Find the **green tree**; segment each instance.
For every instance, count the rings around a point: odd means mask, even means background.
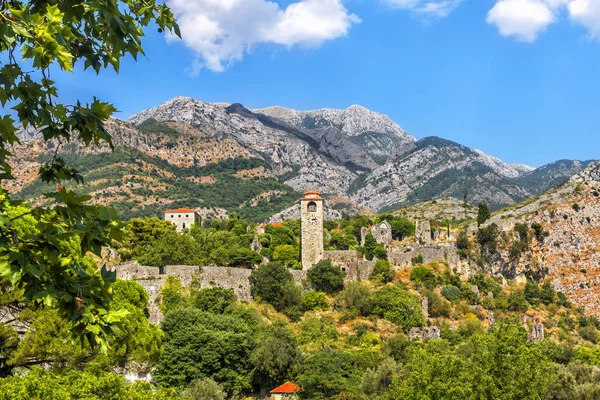
[[[471,244],[469,240],[467,232],[465,230],[461,230],[457,238],[457,244],[458,252],[459,256],[463,259],[467,259],[470,252],[471,246]]]
[[[496,251],[498,238],[500,234],[500,229],[494,222],[488,226],[479,229],[477,233],[477,240],[480,245],[485,249],[492,252]]]
[[[128,54],[134,57],[143,52],[141,45],[144,27],[155,21],[160,30],[168,29],[180,34],[167,5],[158,5],[152,0],[115,1],[110,3],[75,0],[63,2],[36,2],[14,1],[5,4],[0,10],[3,31],[0,41],[0,50],[5,61],[0,69],[1,76],[0,99],[5,112],[7,103],[13,110],[17,120],[7,113],[0,117],[0,173],[1,187],[0,216],[2,220],[0,276],[8,277],[16,288],[23,289],[24,299],[38,306],[55,307],[70,324],[70,331],[94,345],[106,346],[106,339],[113,333],[113,325],[125,315],[109,310],[110,286],[116,277],[104,269],[88,268],[82,259],[89,252],[100,256],[103,247],[112,247],[120,238],[121,228],[116,210],[85,204],[91,197],[78,195],[64,186],[70,182],[82,183],[82,176],[63,161],[58,151],[64,143],[76,140],[87,146],[106,144],[112,147],[112,140],[103,124],[115,110],[113,106],[95,98],[89,105],[74,100],[71,106],[59,103],[58,88],[48,75],[54,67],[72,73],[74,65],[81,64],[85,68],[91,67],[98,73],[110,64],[117,72],[122,58]],[[12,156],[12,146],[19,143],[15,126],[17,122],[28,128],[41,130],[43,140],[57,144],[55,156],[40,168],[39,177],[44,182],[57,187],[45,195],[53,204],[49,207],[33,207],[28,214],[35,220],[38,229],[22,241],[15,233],[15,218],[8,217],[8,210],[18,204],[11,200],[6,190],[8,180],[14,179],[9,161]]]
[[[164,333],[164,350],[152,377],[162,386],[183,387],[198,379],[210,378],[222,385],[229,396],[242,393],[251,388],[250,376],[252,367],[250,360],[255,341],[256,325],[252,324],[252,320],[244,319],[236,315],[206,313],[195,309],[188,308],[175,310],[166,314],[161,326]]]
[[[391,282],[394,276],[394,271],[390,263],[386,260],[378,260],[375,264],[372,272],[370,276],[370,279],[383,283]]]
[[[529,279],[528,279],[525,287],[524,294],[526,299],[529,304],[534,305],[534,306],[539,304],[540,300],[540,293],[539,286],[533,281]]]
[[[304,362],[301,368],[301,372],[298,378],[298,384],[304,389],[300,393],[300,398],[313,400],[330,398],[339,399],[351,398],[359,395],[362,375],[369,368],[374,369],[380,361],[380,355],[367,351],[352,351],[327,349],[311,353]]]
[[[515,312],[526,312],[529,308],[529,304],[524,293],[520,292],[514,292],[509,295],[508,300],[508,310]]]
[[[226,393],[222,389],[220,385],[210,378],[204,378],[202,379],[193,381],[186,389],[181,392],[181,400],[226,400]]]
[[[485,222],[491,218],[491,213],[487,204],[481,203],[479,203],[478,208],[477,222],[479,227],[485,223]]]
[[[301,354],[297,346],[297,341],[295,335],[288,325],[281,321],[276,322],[262,329],[259,333],[257,339],[257,345],[251,355],[251,361],[254,367],[253,373],[253,380],[259,387],[267,392],[282,383],[291,379],[296,376],[297,369]]]
[[[131,259],[136,259],[145,253],[147,249],[153,246],[153,244],[166,235],[175,233],[176,227],[173,223],[153,217],[154,218],[135,218],[130,220],[125,227],[123,237],[123,245],[119,250],[121,257],[124,261]]]
[[[389,222],[392,228],[392,233],[393,237],[397,239],[402,240],[415,235],[416,225],[407,219],[405,218],[397,218]]]
[[[291,245],[281,245],[274,248],[273,254],[273,260],[279,262],[288,268],[292,268],[299,262],[300,254],[298,247]]]
[[[553,304],[556,293],[554,287],[550,281],[545,281],[542,285],[540,293],[540,298],[542,302],[546,305],[548,305]]]
[[[333,265],[330,260],[322,260],[309,269],[308,274],[308,279],[315,289],[327,293],[335,293],[343,290],[345,273],[340,268]]]
[[[276,262],[272,262],[259,266],[257,269],[252,271],[250,278],[250,287],[253,298],[257,301],[261,301],[272,305],[278,311],[284,312],[294,319],[299,317],[301,298],[301,291],[299,286],[295,284],[292,274],[283,266]]]
[[[410,294],[400,286],[396,285],[392,286],[385,286],[375,293],[375,301],[374,312],[397,325],[401,326],[405,331],[409,331],[412,327],[422,327],[426,321],[421,309],[419,298]]]
[[[202,265],[203,261],[199,256],[201,252],[200,244],[192,237],[186,234],[171,232],[162,236],[151,245],[145,248],[144,252],[137,258],[141,264],[159,267],[171,265]]]
[[[192,303],[194,307],[202,311],[209,312],[216,314],[223,314],[229,306],[237,302],[237,297],[232,289],[227,289],[219,287],[212,287],[199,290],[193,294]]]
[[[422,284],[427,288],[431,290],[435,288],[437,280],[435,273],[432,269],[424,266],[417,266],[412,269],[410,273],[410,280],[418,284]]]
[[[379,244],[373,235],[369,232],[365,238],[365,242],[363,248],[364,255],[367,260],[373,260],[373,258],[387,259],[387,252],[383,246]]]

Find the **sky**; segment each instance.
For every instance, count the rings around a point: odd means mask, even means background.
[[[78,68],[74,74],[56,73],[53,77],[59,85],[62,101],[89,100],[94,96],[113,103],[119,110],[118,117],[124,119],[136,112],[159,105],[176,96],[188,96],[209,102],[241,103],[249,109],[277,105],[298,109],[345,108],[356,103],[388,115],[404,129],[419,139],[428,136],[439,136],[483,151],[510,163],[524,163],[536,167],[560,159],[600,159],[600,0],[192,0],[167,0],[181,26],[183,41],[150,28],[143,43],[147,57],[123,62],[120,72],[104,71],[99,75]]]

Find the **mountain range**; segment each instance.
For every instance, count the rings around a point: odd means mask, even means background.
[[[307,112],[278,107],[250,110],[239,104],[208,103],[185,97],[178,97],[161,105],[131,116],[128,121],[111,120],[107,125],[116,145],[116,152],[110,153],[107,147],[87,149],[76,143],[61,147],[60,153],[82,170],[87,183],[81,190],[92,195],[96,202],[112,204],[130,216],[160,214],[161,208],[178,205],[202,208],[222,208],[240,211],[247,216],[258,220],[291,206],[301,191],[317,188],[329,198],[333,208],[340,210],[380,212],[438,197],[454,197],[475,204],[482,201],[496,209],[535,196],[567,181],[586,167],[591,161],[561,160],[537,169],[524,165],[508,164],[482,152],[439,137],[428,137],[418,140],[385,115],[357,105],[343,110],[325,109]],[[33,131],[20,131],[22,144],[15,148],[14,166],[19,181],[10,189],[25,198],[38,198],[45,188],[33,179],[38,165],[55,152],[54,144],[42,142]]]

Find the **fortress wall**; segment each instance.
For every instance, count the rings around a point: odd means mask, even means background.
[[[174,276],[180,278],[182,285],[187,288],[192,281],[192,276],[200,271],[200,267],[195,266],[178,265],[180,266],[167,266],[163,268],[164,275],[170,276]]]
[[[216,286],[228,289],[232,289],[238,298],[242,301],[247,302],[251,300],[250,287],[249,279],[252,271],[247,269],[224,267],[201,267],[199,269],[201,288],[208,288]]]
[[[159,275],[160,271],[159,267],[143,266],[134,261],[123,263],[118,265],[115,269],[118,279],[126,280],[130,280],[147,278],[152,276]]]

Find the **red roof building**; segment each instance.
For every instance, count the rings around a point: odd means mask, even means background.
[[[296,399],[296,393],[300,391],[300,387],[291,382],[287,382],[282,385],[276,388],[271,391],[271,399],[273,400],[292,399]]]
[[[193,209],[185,208],[180,208],[178,209],[168,210],[164,212],[167,213],[195,213],[197,212]]]

